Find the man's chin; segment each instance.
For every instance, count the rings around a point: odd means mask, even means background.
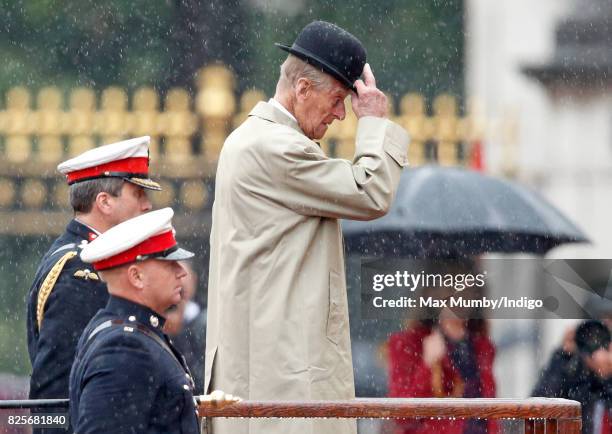
[[[320,128],[311,135],[313,136],[309,138],[312,140],[319,140],[323,138],[328,128],[328,127],[326,124],[324,127]]]
[[[181,303],[182,300],[183,302],[183,292],[182,287],[181,289],[176,291],[172,296],[172,297],[168,299],[168,305],[169,303],[168,309],[171,310],[177,305]]]

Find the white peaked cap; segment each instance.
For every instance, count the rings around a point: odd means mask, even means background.
[[[82,249],[80,256],[84,262],[93,263],[96,270],[102,270],[133,262],[152,258],[164,260],[179,260],[191,258],[195,254],[178,247],[171,222],[174,212],[170,207],[154,211],[152,211],[128,220],[117,225],[100,235]]]
[[[78,156],[61,163],[56,168],[66,176],[69,184],[92,179],[106,177],[119,177],[145,188],[160,190],[160,185],[148,178],[150,136],[143,136],[98,147],[85,152]]]

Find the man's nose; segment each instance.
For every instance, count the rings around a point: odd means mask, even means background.
[[[185,267],[179,262],[175,262],[175,263],[177,267],[177,277],[178,279],[182,279],[187,276],[187,271]]]
[[[143,197],[141,205],[141,208],[143,212],[149,212],[152,208],[152,203],[149,197],[145,194]]]
[[[336,110],[334,112],[335,117],[339,120],[342,121],[346,116],[346,112],[344,102],[340,102],[337,106]]]

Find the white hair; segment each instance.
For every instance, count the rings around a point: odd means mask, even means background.
[[[290,54],[280,67],[280,76],[277,85],[277,90],[287,90],[292,89],[300,78],[305,78],[311,81],[314,87],[327,90],[331,89],[334,83],[333,78],[324,72],[295,56]]]

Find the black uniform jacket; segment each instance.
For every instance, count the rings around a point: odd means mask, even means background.
[[[78,343],[77,354],[70,377],[70,419],[75,432],[80,434],[95,433],[200,433],[193,393],[193,381],[183,358],[162,331],[164,319],[149,308],[112,295],[107,306],[95,316],[85,330]]]
[[[92,269],[92,265],[83,263],[79,257],[81,246],[97,236],[91,229],[75,220],[71,220],[62,236],[56,239],[49,250],[44,256],[37,270],[33,284],[29,292],[27,308],[27,326],[28,348],[32,369],[29,398],[67,398],[69,375],[79,337],[84,329],[96,312],[104,307],[109,299],[106,286]],[[37,314],[38,307],[42,307],[42,321],[39,328]],[[47,283],[40,295],[45,279]]]

